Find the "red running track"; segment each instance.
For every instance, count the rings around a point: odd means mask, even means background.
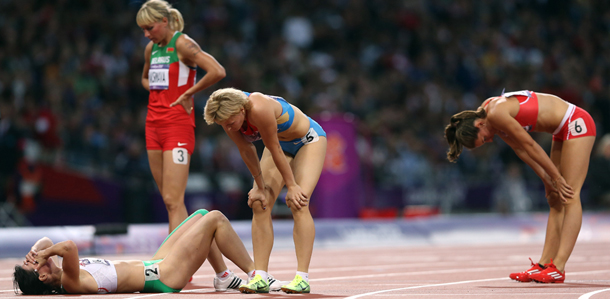
[[[492,298],[496,299],[513,298],[549,298],[557,299],[568,298],[593,299],[610,298],[610,243],[578,242],[566,268],[566,281],[562,284],[519,283],[508,279],[509,272],[519,272],[530,268],[529,257],[536,261],[540,255],[542,244],[489,245],[371,248],[315,249],[310,269],[311,295],[290,295],[279,291],[268,294],[242,294],[238,292],[215,292],[212,283],[214,272],[206,262],[194,277],[193,281],[179,294],[122,294],[65,296],[81,298],[145,298],[166,299],[189,298],[266,298],[431,298]],[[270,273],[280,280],[292,280],[297,262],[292,250],[273,251],[270,263]],[[0,263],[0,298],[25,298],[14,293],[12,286],[12,267],[21,260],[4,258]],[[146,259],[148,256],[103,256],[109,259]],[[232,269],[238,270],[232,264],[228,263]],[[244,279],[245,273],[237,273]],[[61,295],[52,298],[65,297]]]

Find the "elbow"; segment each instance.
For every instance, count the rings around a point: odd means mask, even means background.
[[[69,240],[64,242],[63,247],[62,249],[66,252],[76,251],[77,249],[77,247],[73,240]]]
[[[220,66],[219,67],[216,73],[216,77],[217,81],[219,81],[226,77],[226,71],[224,67]]]

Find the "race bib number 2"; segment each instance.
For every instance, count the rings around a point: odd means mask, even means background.
[[[159,90],[168,89],[169,83],[169,64],[154,64],[150,66],[148,80],[149,78],[149,90]]]
[[[153,281],[158,280],[160,279],[159,266],[158,264],[151,264],[153,265],[149,265],[145,266],[145,281]]]
[[[579,118],[569,123],[568,127],[571,135],[574,136],[582,135],[587,133],[587,128],[585,122],[582,118]]]

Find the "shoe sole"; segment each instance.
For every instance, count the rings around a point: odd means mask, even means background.
[[[544,282],[546,281],[532,280],[535,281],[537,283],[564,283],[564,281],[556,281]]]
[[[242,293],[254,294],[259,293],[269,293],[269,291],[258,291],[247,288],[241,288],[240,286],[239,291]]]
[[[281,288],[281,292],[282,291],[289,294],[297,294],[310,293],[310,291],[303,291],[299,292],[291,289],[285,288]]]

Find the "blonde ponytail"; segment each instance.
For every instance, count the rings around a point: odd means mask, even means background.
[[[171,17],[171,18],[167,19],[169,20],[169,25],[170,29],[181,32],[184,28],[184,22],[183,18],[181,14],[177,9],[173,8],[168,11]]]

